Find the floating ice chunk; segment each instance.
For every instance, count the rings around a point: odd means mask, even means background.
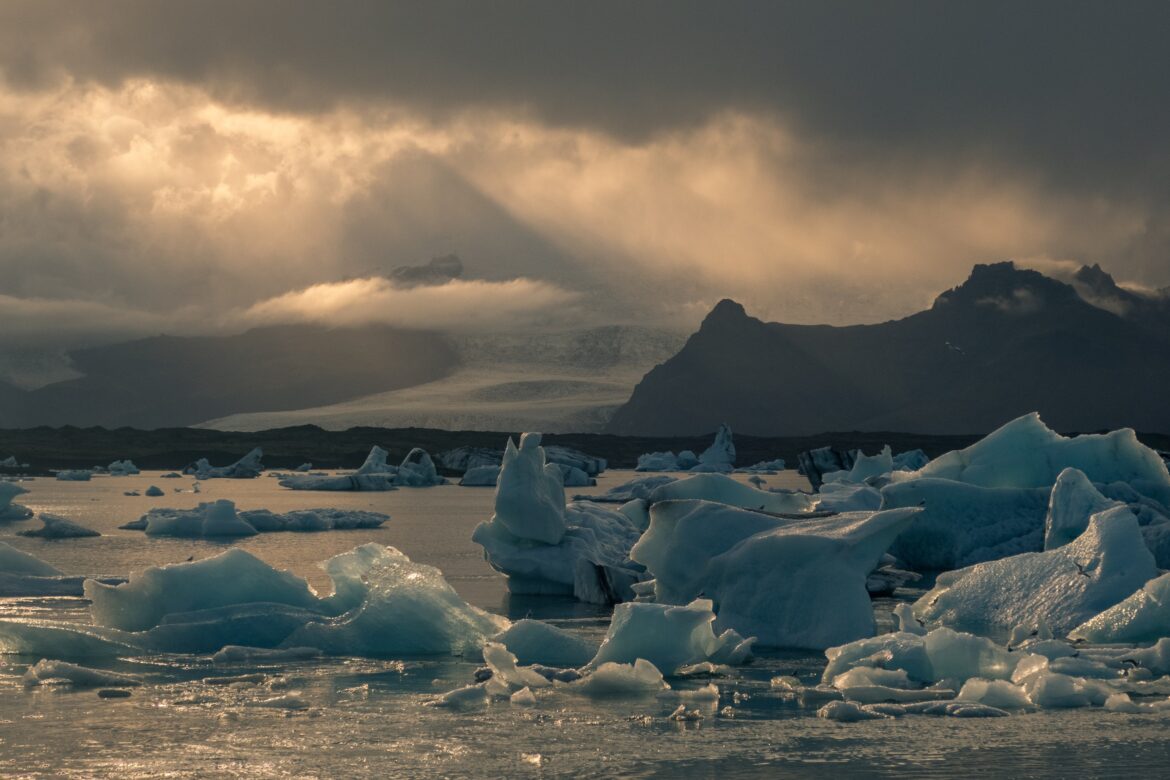
[[[616,605],[608,632],[590,666],[597,667],[607,662],[630,663],[640,658],[647,660],[666,673],[673,675],[683,666],[716,659],[722,662],[743,662],[749,655],[753,640],[747,640],[731,629],[716,637],[712,627],[715,617],[710,600],[697,599],[684,607],[645,603],[627,603]]]
[[[537,702],[535,695],[529,687],[525,687],[513,693],[510,697],[510,703],[516,706],[524,706],[528,707],[535,706]]]
[[[490,565],[507,575],[509,589],[515,593],[546,594],[571,594],[581,601],[612,603],[633,599],[632,584],[642,578],[642,568],[629,560],[629,550],[642,532],[635,519],[587,502],[566,505],[559,467],[545,462],[539,434],[528,433],[523,435],[519,449],[509,439],[496,491],[495,512],[490,521],[480,524],[473,533],[473,540],[483,546]]]
[[[981,678],[971,678],[966,681],[956,697],[957,700],[974,702],[1002,709],[1030,709],[1033,705],[1026,692],[1023,688],[1005,680],[989,680]]]
[[[900,453],[894,456],[892,462],[894,471],[915,471],[924,467],[931,460],[921,448]]]
[[[61,470],[56,472],[55,477],[57,481],[90,481],[93,472],[89,470],[79,470]]]
[[[308,647],[266,648],[233,645],[226,645],[212,655],[212,662],[216,664],[261,663],[280,663],[305,660],[321,657],[322,653],[320,649]]]
[[[1044,550],[1051,550],[1072,542],[1084,532],[1092,515],[1121,504],[1106,498],[1096,489],[1083,472],[1071,467],[1065,469],[1059,474],[1050,494],[1049,506],[1045,521],[1044,540]]]
[[[131,675],[90,668],[58,660],[43,659],[27,669],[22,681],[27,686],[45,685],[57,683],[66,683],[75,687],[129,687],[141,685],[141,678]]]
[[[15,456],[11,455],[0,461],[0,468],[8,469],[23,468],[27,468],[29,464],[25,463],[20,463]]]
[[[589,477],[585,472],[580,469],[562,464],[551,464],[560,470],[563,486],[568,487],[587,487],[597,485],[596,479]]]
[[[904,603],[900,603],[893,609],[893,614],[897,621],[897,628],[898,632],[924,636],[927,632],[925,628],[919,620],[914,616],[912,608],[909,604]]]
[[[165,495],[164,491],[160,488],[151,484],[144,492],[144,495],[150,497],[160,497]]]
[[[1170,636],[1170,574],[1164,574],[1147,582],[1138,590],[1123,600],[1087,620],[1069,633],[1070,638],[1097,643],[1127,643],[1138,644],[1156,641],[1163,637]]]
[[[878,455],[869,456],[859,453],[854,462],[853,466],[848,475],[847,481],[856,484],[863,483],[868,479],[889,474],[894,468],[892,452],[890,446],[886,444]]]
[[[57,539],[101,536],[100,533],[65,518],[53,514],[43,513],[38,516],[42,523],[42,527],[37,529],[30,529],[19,531],[18,535],[28,537],[35,537]]]
[[[874,616],[866,586],[867,575],[876,567],[892,540],[910,523],[918,509],[903,509],[877,513],[849,513],[822,519],[790,521],[706,501],[656,503],[651,510],[651,525],[630,554],[655,577],[655,594],[660,603],[685,604],[702,594],[716,602],[719,628],[733,628],[745,636],[756,636],[762,645],[813,648],[824,648],[874,634]]]
[[[691,469],[696,470],[715,472],[728,472],[733,471],[736,457],[736,452],[730,427],[725,423],[720,426],[713,442],[705,451],[698,456],[699,463]]]
[[[1140,492],[1163,502],[1170,496],[1170,474],[1165,463],[1155,452],[1140,443],[1131,429],[1121,429],[1105,434],[1087,434],[1069,438],[1057,434],[1044,424],[1037,413],[1030,413],[1008,423],[969,447],[942,455],[916,472],[893,474],[895,480],[928,477],[950,479],[984,487],[1036,488],[1053,486],[1062,470],[1069,467],[1078,468],[1094,483],[1127,482]]]
[[[634,471],[641,472],[654,472],[677,471],[681,470],[677,456],[671,451],[659,452],[646,453],[639,456]]]
[[[1128,597],[1159,573],[1132,513],[1123,506],[1093,515],[1086,530],[1077,540],[1061,548],[1041,553],[1026,553],[940,575],[933,590],[924,595],[914,606],[915,614],[924,620],[978,633],[1006,632],[1021,624],[1041,618],[1058,635],[1064,635],[1088,619]]]
[[[263,456],[262,448],[255,448],[235,463],[222,467],[212,467],[206,458],[202,458],[184,469],[184,474],[190,474],[201,480],[216,478],[234,478],[238,479],[258,477],[264,469],[261,461]]]
[[[1064,709],[1103,705],[1113,691],[1102,683],[1045,670],[1037,673],[1023,680],[1022,685],[1032,703],[1043,709]]]
[[[115,461],[109,464],[107,470],[110,476],[128,476],[140,474],[140,469],[129,459]]]
[[[588,663],[597,653],[597,648],[575,634],[538,620],[524,619],[515,622],[505,631],[493,637],[493,641],[501,643],[524,665],[540,664],[558,667],[580,667]]]
[[[146,534],[152,536],[171,536],[192,538],[252,536],[258,533],[255,528],[239,518],[234,503],[224,498],[213,502],[205,502],[190,510],[156,508],[149,511],[144,517],[146,524],[144,529]]]
[[[882,495],[879,490],[868,485],[834,481],[824,483],[815,497],[813,507],[818,512],[875,511],[882,507]]]
[[[292,633],[283,644],[287,646],[317,647],[329,654],[384,657],[402,655],[448,653],[458,655],[478,650],[486,638],[507,628],[510,621],[467,604],[446,581],[437,568],[413,562],[396,549],[375,544],[367,544],[329,560],[325,566],[335,585],[334,603],[342,605],[357,603],[338,617],[319,622],[310,622]]]
[[[1158,712],[1164,712],[1170,710],[1170,700],[1164,700],[1148,703],[1134,703],[1127,693],[1114,693],[1109,696],[1104,703],[1104,709],[1113,712],[1129,714],[1142,714]]]
[[[478,652],[486,638],[506,628],[509,621],[465,604],[434,568],[413,563],[396,550],[369,543],[331,559],[324,565],[334,583],[334,596],[318,598],[303,579],[271,567],[237,548],[198,562],[152,567],[120,587],[108,587],[89,579],[84,585],[95,625],[44,621],[0,621],[0,651],[78,656],[95,655],[131,655],[137,652],[212,652],[229,644],[253,647],[315,648],[329,654],[382,657],[421,654]]]
[[[4,542],[0,541],[0,574],[20,576],[49,577],[61,576],[62,572],[49,564],[32,555],[19,550]]]
[[[1049,496],[1048,489],[986,488],[945,479],[924,478],[887,485],[882,490],[882,509],[921,506],[923,510],[893,544],[891,553],[913,570],[939,570],[952,569],[1020,553],[1041,550],[1044,522]]]
[[[86,582],[85,595],[91,600],[90,611],[95,624],[125,631],[142,631],[158,625],[169,614],[251,603],[283,604],[308,609],[318,609],[318,600],[304,580],[286,571],[278,571],[246,551],[233,548],[213,557],[197,561],[148,568],[140,574],[132,575],[129,582],[113,587],[92,581]]]
[[[397,472],[398,484],[409,487],[424,487],[444,484],[446,480],[438,475],[436,468],[430,456],[425,450],[416,447],[410,450],[399,466]]]
[[[566,528],[564,511],[565,497],[559,469],[546,463],[539,433],[524,433],[518,450],[509,438],[505,452],[497,489],[495,513],[491,522],[498,523],[515,537],[555,546],[563,538]]]
[[[238,518],[262,533],[286,531],[297,532],[307,532],[380,527],[390,516],[377,512],[328,508],[294,510],[281,515],[264,509],[239,511]]]
[[[666,683],[661,672],[651,663],[643,659],[637,659],[633,664],[609,662],[601,664],[590,674],[566,685],[565,689],[583,695],[597,698],[618,697],[629,697],[653,695],[670,689],[670,685]]]
[[[193,509],[153,508],[137,521],[125,524],[121,528],[131,530],[145,530],[148,535],[175,536],[191,538],[249,536],[259,533],[289,531],[304,532],[378,527],[390,518],[386,514],[357,510],[346,510],[325,508],[296,510],[283,514],[277,514],[264,509],[237,511],[233,502],[225,499],[210,503],[202,503]]]
[[[652,504],[662,501],[675,500],[704,500],[752,510],[782,514],[807,512],[812,508],[813,497],[801,492],[780,492],[762,491],[743,484],[724,474],[700,474],[661,485],[650,493],[649,500]]]
[[[941,628],[922,636],[905,633],[887,634],[860,640],[826,650],[827,665],[822,680],[827,683],[857,667],[878,667],[888,670],[903,670],[911,680],[923,684],[930,684],[945,680],[964,681],[970,678],[1008,679],[1017,662],[1008,650],[984,638]]]
[[[30,492],[25,488],[13,482],[0,481],[0,520],[25,520],[33,514],[27,507],[11,503],[15,497]]]
[[[785,470],[786,466],[784,458],[767,461],[760,461],[747,467],[734,469],[736,473],[769,474]]]
[[[482,465],[468,468],[458,484],[461,486],[478,487],[496,487],[500,470],[500,466],[496,465]]]
[[[487,706],[491,698],[485,683],[470,685],[447,692],[437,699],[430,702],[431,706],[459,709],[467,709]]]
[[[816,711],[817,717],[824,719],[847,723],[871,720],[887,719],[891,716],[852,702],[840,701],[833,701],[826,704]]]
[[[483,653],[484,661],[492,672],[492,679],[507,685],[514,691],[523,688],[540,688],[550,686],[551,682],[543,676],[530,668],[521,667],[517,663],[517,659],[503,644],[488,642],[484,644]]]
[[[648,500],[655,489],[676,481],[675,477],[663,475],[649,477],[637,478],[614,487],[602,494],[594,496],[586,496],[582,495],[574,496],[574,500],[587,500],[604,503],[625,503],[637,499]]]
[[[277,709],[294,710],[303,710],[308,709],[310,705],[300,692],[292,692],[290,693],[265,699],[252,703],[252,706]]]

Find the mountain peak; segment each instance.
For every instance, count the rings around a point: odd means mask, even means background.
[[[750,319],[743,305],[729,298],[725,298],[717,303],[704,320],[703,326],[718,324],[740,322]]]
[[[994,305],[1003,310],[1024,311],[1033,310],[1045,303],[1062,303],[1079,299],[1076,292],[1071,286],[1044,275],[1037,271],[1019,268],[1011,260],[988,264],[978,264],[974,266],[968,278],[960,285],[939,295],[934,304],[935,309],[948,305],[979,306]]]

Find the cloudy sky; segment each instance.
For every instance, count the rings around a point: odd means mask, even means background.
[[[246,0],[57,2],[8,0],[0,5],[0,348],[66,346],[143,334],[213,332],[283,321],[380,322],[443,328],[624,320],[692,327],[719,297],[734,297],[765,318],[794,322],[867,323],[911,313],[964,278],[972,263],[1012,258],[1040,267],[1097,262],[1126,282],[1151,287],[1170,285],[1170,7],[1167,3],[729,2],[483,2],[367,3]],[[442,286],[403,285],[390,278],[394,269],[453,253],[463,260],[463,274]]]

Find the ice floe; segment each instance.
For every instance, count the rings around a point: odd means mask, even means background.
[[[204,560],[149,568],[117,587],[90,580],[84,584],[93,624],[48,621],[0,620],[0,652],[57,657],[121,656],[156,652],[211,653],[230,645],[266,648],[315,648],[326,654],[384,657],[408,655],[477,653],[487,638],[507,628],[508,620],[467,605],[435,568],[412,562],[396,549],[369,543],[328,560],[324,566],[334,583],[334,595],[319,598],[302,578],[277,570],[244,550],[233,549]]]
[[[933,588],[914,605],[915,614],[928,623],[937,623],[977,633],[1002,633],[1024,623],[1042,621],[1061,637],[1090,618],[1127,598],[1159,573],[1133,514],[1127,507],[1115,507],[1091,516],[1086,530],[1074,542],[1046,552],[1020,554],[941,574]]]
[[[518,448],[509,440],[496,489],[495,512],[490,520],[478,525],[471,538],[483,547],[489,563],[508,577],[508,587],[513,593],[574,595],[578,600],[596,603],[614,603],[633,599],[632,584],[642,579],[642,567],[629,560],[629,551],[643,530],[631,517],[588,502],[566,503],[559,467],[546,463],[539,433],[525,433]]]
[[[252,536],[260,533],[285,531],[308,532],[380,527],[390,516],[377,512],[326,508],[295,510],[281,514],[262,509],[238,511],[233,501],[221,499],[214,502],[204,502],[191,509],[153,508],[136,520],[119,527],[128,530],[143,530],[149,536],[169,536],[193,538],[232,537]]]
[[[0,521],[17,520],[23,520],[32,516],[32,511],[26,507],[12,502],[17,496],[29,493],[28,489],[13,482],[0,481]]]
[[[244,479],[257,477],[265,470],[262,462],[263,452],[261,448],[256,447],[235,463],[222,467],[213,467],[206,458],[202,458],[185,468],[183,473],[195,476],[196,479],[203,480],[217,478],[225,478]]]
[[[705,501],[671,501],[652,505],[650,527],[631,551],[631,558],[645,565],[654,582],[654,598],[660,603],[682,605],[702,596],[714,601],[718,629],[732,628],[745,636],[756,636],[761,645],[818,649],[872,634],[875,630],[873,610],[866,586],[868,575],[877,567],[891,542],[912,520],[918,509],[902,509],[876,513],[851,513],[809,520],[786,519]]]
[[[38,517],[42,524],[41,528],[21,530],[17,533],[21,536],[55,539],[90,537],[100,536],[100,533],[61,516],[45,513],[41,513]]]

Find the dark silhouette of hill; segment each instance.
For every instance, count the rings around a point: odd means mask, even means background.
[[[444,377],[457,365],[457,355],[447,339],[440,334],[376,326],[348,329],[332,329],[301,325],[259,328],[235,336],[197,337],[160,336],[70,353],[74,366],[85,375],[27,392],[0,385],[0,424],[6,427],[57,426],[61,425],[153,428],[190,425],[218,416],[248,411],[293,409],[339,402],[366,394],[412,386]]]
[[[1128,426],[1147,431],[1170,431],[1170,320],[1163,301],[1122,290],[1105,273],[1086,268],[1079,285],[1091,283],[1123,304],[1106,309],[1088,302],[1073,286],[1006,262],[975,267],[965,283],[940,295],[929,310],[882,324],[841,327],[766,323],[749,316],[739,303],[720,301],[679,353],[648,373],[610,423],[607,432],[628,435],[685,435],[711,430],[725,420],[734,430],[763,436],[800,435],[826,430],[897,431],[938,434],[988,431],[1021,414],[1035,410],[1056,430],[1077,432]]]

